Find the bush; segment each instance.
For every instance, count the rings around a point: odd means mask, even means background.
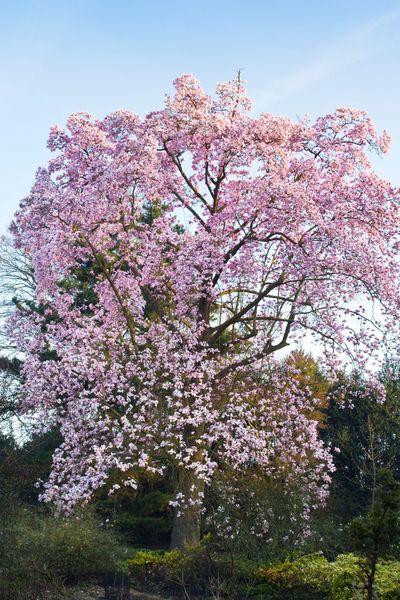
[[[2,515],[1,534],[0,543],[3,549],[0,558],[0,586],[2,600],[27,600],[41,598],[46,590],[53,590],[60,599],[64,584],[93,579],[116,567],[122,555],[122,551],[113,533],[100,524],[91,514],[86,513],[77,518],[64,519],[26,509],[20,508],[11,515]]]
[[[366,581],[361,565],[360,558],[352,554],[339,555],[334,562],[329,562],[320,554],[313,554],[302,557],[295,561],[289,561],[263,566],[258,569],[258,574],[260,581],[274,587],[274,596],[271,592],[269,597],[282,599],[291,598],[307,599],[316,598],[325,598],[331,600],[355,600],[360,597],[359,592],[364,593]],[[394,561],[383,561],[378,564],[376,579],[376,589],[381,600],[400,600],[400,562]]]
[[[287,597],[294,598],[327,598],[330,586],[330,566],[326,558],[319,554],[314,554],[301,557],[295,561],[287,561],[259,567],[257,572],[261,581],[268,583],[276,588],[274,597],[283,599]]]
[[[255,570],[253,564],[218,552],[218,548],[213,545],[209,536],[205,537],[199,545],[188,548],[184,551],[172,550],[165,552],[139,551],[129,560],[125,564],[134,580],[140,584],[147,584],[158,583],[168,590],[178,590],[187,594],[197,594],[212,593],[212,597],[233,598],[237,589],[247,590],[255,580]]]
[[[379,597],[383,600],[400,600],[400,561],[381,561],[378,565],[375,580],[376,587],[379,593]]]

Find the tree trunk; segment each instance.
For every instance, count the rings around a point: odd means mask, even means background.
[[[178,479],[177,492],[183,494],[184,506],[178,506],[175,513],[171,538],[171,548],[185,549],[185,547],[198,544],[200,539],[201,512],[203,501],[204,481],[197,476],[194,472],[189,469],[182,469],[178,475]]]
[[[367,596],[368,600],[375,600],[376,596],[374,592],[374,584],[376,569],[377,560],[377,556],[373,556],[370,562],[369,573],[368,572],[367,585]]]

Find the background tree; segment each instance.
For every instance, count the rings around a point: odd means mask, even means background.
[[[31,265],[30,257],[19,251],[14,246],[10,237],[2,236],[0,240],[0,279],[1,283],[0,302],[0,422],[3,432],[12,425],[13,421],[17,416],[17,410],[21,362],[11,336],[7,334],[5,324],[7,319],[15,308],[16,303],[23,301],[32,302],[35,295],[33,272]]]
[[[335,510],[345,522],[356,515],[368,511],[371,497],[376,486],[377,475],[380,469],[387,468],[391,470],[396,480],[400,480],[400,388],[399,367],[395,360],[386,361],[380,375],[380,379],[385,388],[385,402],[381,400],[361,375],[356,373],[350,376],[343,376],[330,391],[330,403],[326,413],[326,428],[323,432],[324,438],[340,452],[335,452],[335,470],[332,487],[332,500],[335,504]]]
[[[351,524],[351,536],[354,548],[364,556],[365,560],[360,564],[366,576],[366,587],[368,600],[374,600],[374,583],[378,559],[391,557],[394,544],[398,542],[400,531],[400,483],[395,480],[391,471],[383,468],[377,474],[370,510],[366,516],[354,519]]]
[[[228,463],[244,470],[254,463],[271,475],[276,472],[277,454],[294,463],[311,505],[325,498],[331,462],[318,437],[318,422],[304,413],[312,394],[295,381],[282,383],[271,356],[309,332],[322,343],[333,364],[341,352],[351,354],[362,366],[377,348],[385,325],[397,326],[399,313],[398,192],[374,173],[365,152],[370,149],[385,152],[389,143],[386,134],[379,138],[365,113],[343,108],[312,123],[295,122],[265,113],[252,119],[241,79],[217,87],[217,99],[207,96],[193,77],[185,75],[175,81],[176,95],[167,98],[165,108],[142,119],[123,110],[96,122],[87,114],[72,114],[65,130],[53,127],[48,147],[59,154],[38,175],[30,196],[22,204],[13,227],[17,247],[32,260],[35,279],[35,301],[40,310],[26,311],[20,306],[8,326],[15,342],[26,357],[23,368],[25,411],[37,414],[45,428],[59,426],[64,441],[55,454],[52,472],[43,497],[69,509],[91,497],[117,471],[126,485],[137,485],[131,474],[139,469],[160,474],[171,468],[176,480],[175,511],[172,544],[179,547],[198,540],[204,486],[209,484],[219,464]],[[369,316],[361,298],[380,304],[380,323]],[[80,269],[90,283],[90,296],[82,296]]]

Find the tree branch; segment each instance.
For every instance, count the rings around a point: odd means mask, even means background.
[[[230,318],[220,325],[215,328],[211,328],[212,334],[208,342],[212,345],[225,330],[232,325],[236,323],[248,312],[253,308],[255,308],[270,292],[278,287],[283,284],[285,275],[281,274],[277,281],[269,284],[264,291],[260,293],[255,299]]]

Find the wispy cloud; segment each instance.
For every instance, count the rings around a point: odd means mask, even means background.
[[[349,34],[337,43],[329,47],[316,58],[285,76],[275,80],[265,89],[254,90],[252,94],[257,104],[264,109],[278,102],[286,99],[324,79],[370,57],[379,51],[379,45],[371,43],[375,32],[398,19],[400,15],[400,9],[380,15]]]

